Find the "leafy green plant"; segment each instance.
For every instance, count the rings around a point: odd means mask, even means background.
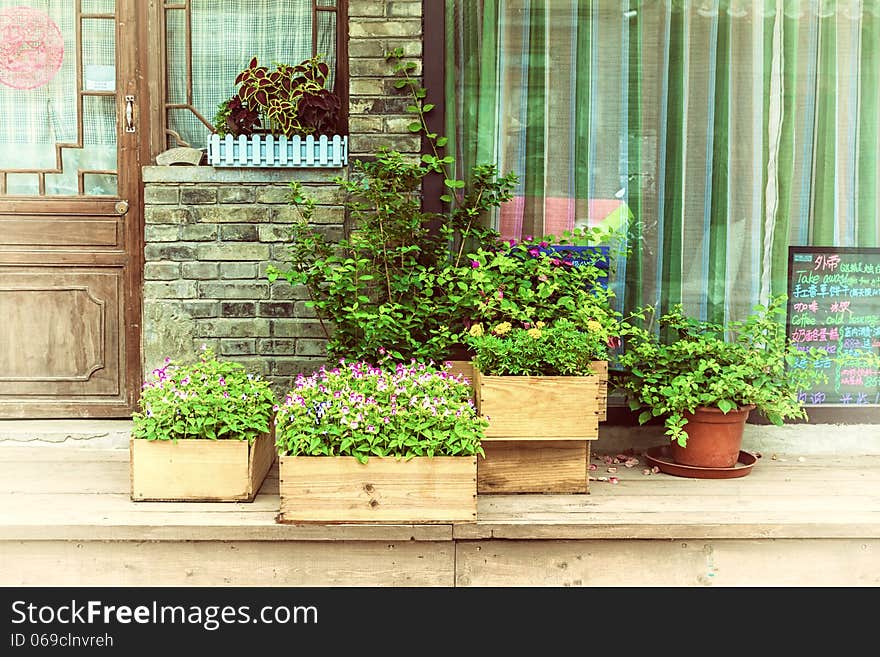
[[[140,411],[133,414],[133,437],[146,440],[213,439],[236,439],[252,441],[261,434],[269,431],[276,399],[268,382],[257,375],[251,374],[239,363],[218,360],[212,350],[203,348],[195,363],[177,363],[166,357],[164,366],[152,370],[151,376],[143,385],[140,400]]]
[[[504,242],[482,247],[469,254],[469,263],[459,270],[471,298],[471,322],[493,325],[506,321],[514,325],[539,322],[552,323],[564,319],[576,325],[578,329],[588,329],[593,334],[601,333],[608,350],[616,347],[626,329],[622,314],[614,308],[614,294],[603,282],[608,273],[604,254],[598,250],[580,254],[580,262],[575,266],[572,255],[548,250],[554,238],[550,236],[540,239]]]
[[[471,326],[467,342],[474,352],[473,363],[483,375],[585,376],[594,373],[592,361],[605,359],[608,347],[607,337],[598,323],[585,330],[567,319],[560,319],[548,325],[541,321],[514,326],[507,322],[502,322],[486,330],[481,323]]]
[[[273,69],[259,64],[256,57],[252,58],[247,67],[239,73],[235,80],[238,89],[232,97],[219,104],[213,122],[215,131],[219,134],[246,135],[261,131],[290,136],[312,134],[331,134],[337,127],[340,104],[339,98],[326,87],[329,67],[320,54],[294,65],[276,63]]]
[[[477,414],[471,395],[471,387],[463,378],[428,364],[412,361],[408,364],[385,362],[382,366],[340,360],[339,365],[331,369],[324,367],[309,376],[300,375],[280,406],[276,418],[276,443],[282,455],[335,456],[352,456],[365,463],[371,456],[405,458],[420,456],[453,456],[484,455],[481,445],[488,422]]]
[[[354,160],[351,178],[335,178],[343,193],[352,229],[343,241],[331,245],[316,229],[312,222],[315,205],[297,181],[291,183],[291,202],[299,211],[299,220],[292,225],[288,267],[269,267],[268,276],[272,282],[280,277],[309,289],[310,301],[323,324],[331,357],[375,362],[383,352],[398,360],[446,360],[461,342],[473,300],[461,269],[464,244],[496,241],[498,234],[482,222],[487,212],[509,199],[517,178],[511,174],[498,178],[494,164],[475,167],[469,188],[463,181],[450,178],[447,169],[452,159],[439,153],[446,139],[428,131],[424,116],[433,106],[424,102],[426,93],[410,75],[413,63],[397,63],[398,87],[409,90],[411,101],[408,110],[415,115],[410,130],[423,134],[435,153],[413,160],[394,150],[381,149],[373,160]],[[440,196],[455,207],[441,215],[423,210],[421,192],[426,176],[443,173],[448,192]],[[399,61],[400,51],[389,54],[389,61]]]
[[[725,413],[751,404],[773,424],[780,425],[787,419],[807,419],[806,410],[798,400],[798,393],[818,381],[825,380],[825,374],[810,365],[827,356],[822,350],[799,351],[786,335],[784,323],[785,299],[783,295],[775,297],[765,306],[756,306],[753,313],[744,320],[721,324],[697,320],[685,315],[681,304],[659,317],[658,332],[634,325],[618,362],[624,371],[612,378],[612,384],[626,394],[631,410],[642,410],[638,420],[642,425],[655,417],[662,417],[670,440],[684,447],[687,442],[685,411],[691,413],[698,407],[716,407]],[[654,317],[655,311],[650,305],[637,313],[645,322]]]

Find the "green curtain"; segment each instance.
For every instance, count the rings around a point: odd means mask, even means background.
[[[880,223],[877,195],[880,110],[880,3],[815,0],[667,0],[608,2],[597,0],[447,0],[449,132],[455,135],[455,160],[463,173],[476,163],[495,162],[501,171],[514,170],[521,178],[515,197],[495,218],[503,235],[556,234],[570,227],[600,223],[620,202],[635,215],[630,234],[631,251],[616,282],[627,305],[683,303],[688,312],[716,320],[740,318],[772,294],[785,292],[788,245],[878,246]]]

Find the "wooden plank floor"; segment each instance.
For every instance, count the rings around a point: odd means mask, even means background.
[[[643,474],[644,460],[630,469],[619,463],[610,474],[600,452],[593,456],[594,477],[619,477],[619,483],[591,481],[588,495],[480,495],[477,522],[452,525],[364,525],[300,526],[276,524],[279,496],[276,464],[253,503],[135,503],[130,501],[127,450],[3,447],[0,451],[0,585],[152,584],[311,585],[634,585],[748,585],[749,572],[765,578],[757,583],[880,585],[880,456],[763,456],[746,477],[723,480],[693,479],[662,474]],[[602,573],[616,565],[625,568],[610,579]],[[250,557],[261,565],[254,571],[243,566]],[[663,564],[680,563],[672,574],[660,569]],[[825,576],[817,574],[816,559],[823,559]],[[770,572],[762,564],[788,564]]]

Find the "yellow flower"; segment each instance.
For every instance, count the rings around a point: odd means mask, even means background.
[[[534,339],[539,339],[542,335],[542,331],[538,328],[532,328],[527,330],[528,335]]]
[[[469,331],[469,335],[473,337],[479,337],[483,335],[484,331],[482,325],[478,323],[472,326]]]
[[[504,335],[508,333],[513,328],[509,322],[502,322],[497,325],[492,331],[497,335]]]
[[[602,330],[602,326],[599,322],[594,320],[587,321],[587,328],[593,331],[598,332]]]
[[[545,322],[541,321],[537,321],[535,326],[537,327],[535,328],[541,329],[545,327],[546,326]]]

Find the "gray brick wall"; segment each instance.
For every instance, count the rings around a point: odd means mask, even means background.
[[[331,239],[342,238],[346,219],[339,189],[332,179],[349,171],[340,169],[237,169],[178,166],[150,166],[143,169],[145,208],[143,368],[147,373],[166,358],[192,358],[202,343],[211,346],[220,356],[238,361],[271,380],[279,393],[288,389],[299,372],[310,372],[326,362],[325,335],[312,310],[306,307],[306,291],[282,281],[270,284],[264,275],[270,263],[285,265],[289,224],[298,216],[288,202],[288,183],[299,179],[319,205],[312,221]],[[350,103],[349,140],[350,160],[373,155],[381,147],[417,154],[421,143],[405,129],[410,119],[404,110],[409,101],[393,88],[393,78],[383,53],[402,46],[409,59],[421,63],[422,0],[349,0]]]

